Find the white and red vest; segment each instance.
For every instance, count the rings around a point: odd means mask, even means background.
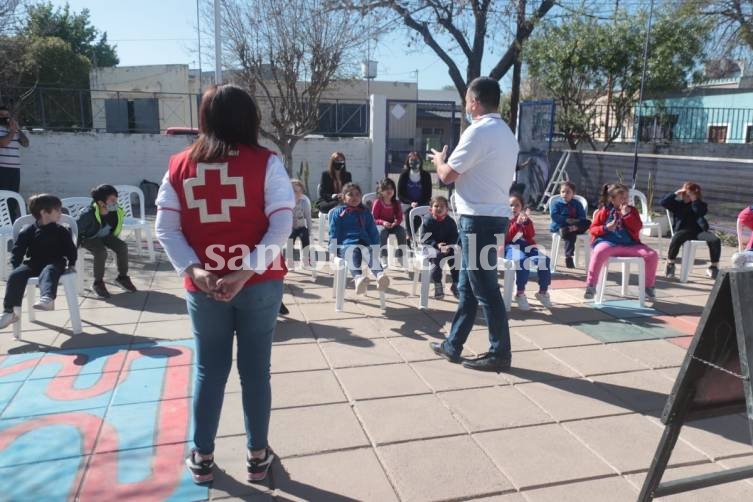
[[[265,199],[264,194],[267,164],[272,151],[259,147],[240,146],[237,155],[230,156],[224,162],[200,163],[189,159],[189,149],[171,157],[169,165],[169,180],[180,201],[182,231],[188,243],[198,256],[202,265],[220,277],[231,272],[230,264],[239,267],[244,246],[253,251],[267,231],[269,222],[265,212]],[[245,286],[269,280],[282,279],[287,271],[281,252],[263,274],[253,274]],[[188,291],[195,292],[200,291],[189,277],[184,277],[184,285]]]

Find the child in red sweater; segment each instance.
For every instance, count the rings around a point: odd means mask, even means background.
[[[378,183],[377,192],[378,197],[372,206],[372,215],[377,226],[380,227],[380,261],[383,269],[387,269],[387,245],[390,234],[394,234],[397,238],[398,246],[396,257],[404,267],[402,261],[403,251],[406,246],[406,234],[405,229],[401,226],[403,219],[403,215],[400,202],[396,200],[395,194],[396,190],[395,183],[389,178],[385,178]]]
[[[658,261],[658,255],[656,251],[641,243],[639,236],[642,225],[640,214],[635,207],[629,205],[629,189],[624,185],[620,184],[604,185],[600,202],[600,208],[596,211],[590,229],[593,250],[587,276],[587,284],[584,299],[592,299],[595,295],[597,281],[602,268],[610,257],[642,257],[645,262],[645,295],[647,300],[653,302],[655,298],[655,280]]]

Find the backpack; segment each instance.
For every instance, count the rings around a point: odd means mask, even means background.
[[[140,183],[139,187],[142,191],[144,195],[144,202],[146,211],[151,211],[156,210],[156,199],[158,194],[159,186],[160,185],[156,183],[145,179]]]

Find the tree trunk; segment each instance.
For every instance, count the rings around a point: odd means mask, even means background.
[[[513,70],[510,105],[510,114],[509,125],[512,132],[516,134],[516,129],[518,117],[518,111],[520,99],[520,92],[521,76],[522,64],[519,55],[513,66]]]

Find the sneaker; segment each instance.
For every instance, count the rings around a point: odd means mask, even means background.
[[[646,301],[653,302],[656,300],[656,296],[655,287],[646,287],[645,289],[645,293]]]
[[[33,308],[37,310],[50,311],[54,310],[54,299],[46,296],[42,296],[35,304],[34,302]]]
[[[573,257],[567,257],[565,258],[566,268],[571,269],[575,268]]]
[[[521,310],[526,311],[530,310],[530,306],[528,302],[527,298],[525,294],[518,294],[515,296],[515,300]]]
[[[584,294],[584,299],[588,300],[593,299],[596,293],[596,289],[595,286],[589,286],[591,285],[587,286],[585,291]]]
[[[674,278],[675,276],[676,269],[675,264],[674,262],[669,262],[666,264],[665,273],[665,277],[668,278]]]
[[[358,295],[362,295],[366,293],[368,287],[369,281],[368,277],[364,274],[361,274],[354,279],[356,294]]]
[[[3,329],[15,322],[18,321],[18,316],[13,312],[4,312],[0,318],[0,329]]]
[[[541,305],[548,309],[552,309],[552,304],[548,292],[539,292],[535,294],[535,298],[541,303]]]
[[[266,478],[268,471],[274,460],[275,456],[271,448],[267,447],[264,458],[252,458],[249,451],[247,455],[247,478],[249,482],[260,482]]]
[[[716,279],[718,275],[719,271],[718,267],[716,266],[709,266],[706,272],[707,277],[714,279]]]
[[[459,291],[457,285],[458,284],[453,283],[450,289],[452,294],[455,298],[459,298]]]
[[[92,286],[93,291],[101,298],[110,298],[111,296],[105,285],[103,281],[94,282]]]
[[[115,280],[115,282],[125,289],[130,292],[136,292],[137,289],[128,276],[118,276]]]
[[[279,315],[283,315],[284,316],[289,314],[289,309],[283,304],[285,303],[281,303],[279,310]]]
[[[207,483],[213,481],[213,470],[214,466],[213,455],[205,456],[200,455],[194,447],[185,461],[186,465],[191,474],[193,482],[197,484]]]
[[[388,260],[385,258],[380,258],[380,265],[383,270],[386,270],[388,267]]]
[[[445,295],[442,283],[440,282],[434,284],[435,291],[434,298],[436,299],[440,299],[444,298]]]
[[[376,278],[377,287],[378,291],[383,292],[387,290],[389,286],[390,282],[390,280],[388,276],[384,273],[379,273]]]

